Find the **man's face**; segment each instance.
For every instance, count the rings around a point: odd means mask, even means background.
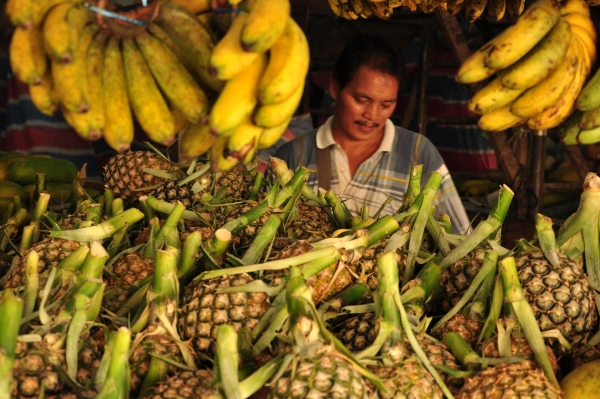
[[[335,101],[335,115],[332,127],[334,138],[339,135],[343,135],[347,139],[354,141],[366,141],[378,138],[383,134],[386,120],[393,114],[396,105],[399,82],[395,77],[369,68],[362,65],[357,71],[354,77],[342,90],[338,90],[336,82],[332,81],[330,85],[330,92]]]

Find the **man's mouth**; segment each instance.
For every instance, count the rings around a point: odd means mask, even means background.
[[[379,126],[379,124],[373,124],[357,121],[356,124],[362,127],[371,128],[375,128]]]

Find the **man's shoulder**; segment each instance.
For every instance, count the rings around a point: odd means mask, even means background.
[[[308,131],[301,134],[295,138],[281,145],[273,156],[280,157],[286,154],[290,154],[296,152],[300,149],[304,150],[309,149],[316,148],[316,135],[317,129],[313,129],[315,130]]]

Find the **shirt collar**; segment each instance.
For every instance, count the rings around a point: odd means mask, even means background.
[[[334,116],[332,116],[317,130],[316,141],[317,148],[323,149],[335,144],[337,145],[332,135],[331,126]],[[376,152],[390,152],[392,151],[395,133],[395,127],[392,121],[388,119],[386,122],[384,130],[384,135],[379,147]]]

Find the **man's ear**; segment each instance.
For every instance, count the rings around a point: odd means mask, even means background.
[[[331,79],[329,83],[329,88],[330,96],[335,100],[337,100],[338,88],[338,83],[333,79]]]

